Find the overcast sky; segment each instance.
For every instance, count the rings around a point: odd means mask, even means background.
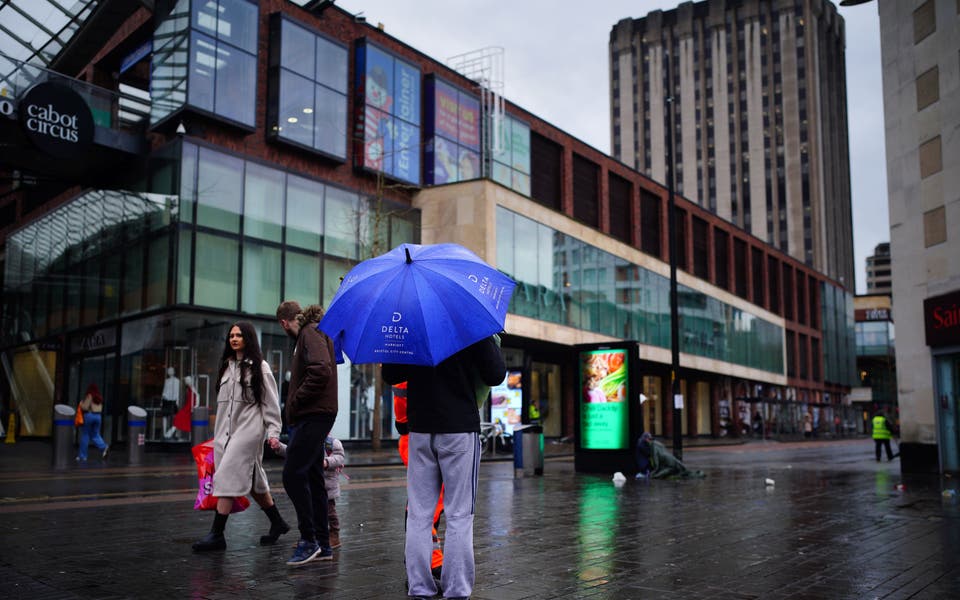
[[[660,0],[600,0],[587,4],[570,0],[419,0],[403,2],[396,0],[337,0],[336,5],[354,14],[362,13],[370,24],[383,23],[386,32],[435,59],[444,62],[450,57],[492,46],[504,47],[506,99],[606,153],[610,153],[610,136],[608,42],[611,29],[621,18],[645,16],[650,10],[675,8],[679,2]],[[878,242],[889,241],[878,13],[876,2],[839,10],[845,20],[847,37],[846,64],[855,254],[856,292],[865,293],[865,260]]]

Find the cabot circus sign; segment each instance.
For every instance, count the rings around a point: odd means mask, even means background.
[[[49,82],[45,82],[32,87],[19,101],[18,111],[21,124],[26,135],[34,145],[50,155],[60,158],[70,158],[79,157],[92,143],[94,131],[94,123],[89,107],[79,94],[65,85]]]

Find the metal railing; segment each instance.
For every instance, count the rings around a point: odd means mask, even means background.
[[[0,62],[6,67],[13,67],[5,72],[0,72],[0,99],[19,97],[36,84],[50,81],[59,83],[77,92],[87,103],[91,111],[95,124],[102,127],[121,130],[142,130],[149,121],[150,109],[149,94],[144,91],[142,95],[109,90],[39,66],[21,62],[0,52]]]

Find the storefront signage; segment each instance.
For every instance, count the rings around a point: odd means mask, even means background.
[[[94,122],[90,109],[82,97],[72,89],[59,83],[45,82],[32,87],[20,100],[18,110],[20,121],[26,135],[32,143],[46,153],[58,158],[73,158],[81,156],[88,148],[92,142],[94,133]]]
[[[960,345],[960,290],[945,295],[929,298],[924,301],[924,313],[927,345],[931,347],[939,347]]]
[[[593,450],[622,450],[630,447],[629,430],[629,404],[627,400],[630,396],[628,354],[627,349],[603,349],[599,350],[579,352],[580,388],[580,432],[581,448]]]
[[[888,321],[892,320],[889,308],[873,308],[869,309],[855,309],[855,322],[878,321]]]
[[[4,98],[0,98],[0,115],[7,117],[12,117],[14,110],[14,106],[13,102],[8,99]]]
[[[81,353],[110,348],[116,345],[116,328],[109,328],[98,330],[82,335],[72,337],[70,347],[72,353]]]

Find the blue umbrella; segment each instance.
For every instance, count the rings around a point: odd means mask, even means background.
[[[457,244],[447,243],[431,245],[403,244],[380,256],[361,262],[345,276],[318,327],[333,339],[338,358],[342,350],[354,363],[390,363],[435,365],[458,351],[502,330],[510,298],[516,282],[487,264],[469,250]]]

